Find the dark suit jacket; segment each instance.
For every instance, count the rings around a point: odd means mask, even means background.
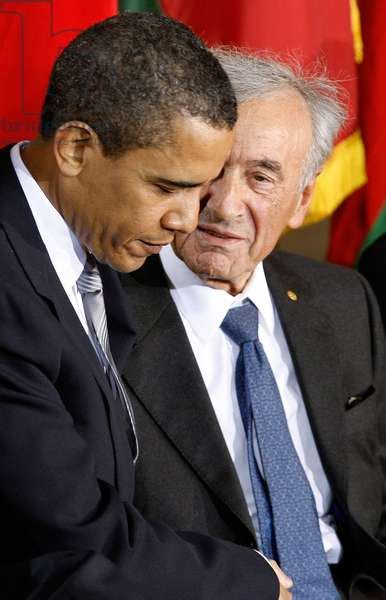
[[[121,408],[115,403],[94,351],[54,271],[10,162],[8,149],[0,152],[0,518],[0,599],[5,600],[147,600],[162,598],[170,600],[249,600],[254,597],[275,600],[278,594],[278,583],[266,561],[249,550],[195,534],[176,534],[165,526],[147,523],[133,506],[134,474],[131,452]],[[101,266],[111,346],[118,368],[125,364],[133,337],[117,275],[107,267]]]
[[[381,236],[362,253],[358,263],[358,269],[366,278],[369,282],[377,298],[380,307],[385,329],[386,329],[386,233]]]
[[[283,253],[274,253],[264,264],[267,280],[281,318],[319,452],[334,495],[336,518],[346,557],[353,571],[362,571],[386,584],[385,463],[386,416],[384,342],[379,314],[371,292],[363,279],[354,271]],[[124,371],[124,377],[132,394],[142,452],[136,467],[136,505],[145,514],[179,528],[188,528],[218,536],[245,545],[255,545],[254,533],[240,485],[182,323],[170,295],[166,278],[158,258],[151,258],[143,268],[125,279],[129,304],[133,309],[137,338]],[[294,290],[299,298],[295,303],[288,298],[287,290]]]

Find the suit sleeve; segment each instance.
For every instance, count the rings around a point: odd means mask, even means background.
[[[377,537],[383,546],[385,558],[386,556],[386,456],[386,341],[383,329],[378,305],[374,297],[373,291],[365,281],[369,306],[370,320],[370,326],[373,334],[372,339],[372,352],[374,359],[374,379],[376,388],[378,392],[377,416],[378,452],[381,464],[381,472],[383,476],[383,497],[382,514],[380,519],[379,532]],[[384,585],[386,585],[386,578],[384,578]]]
[[[44,328],[47,306],[33,298],[26,302],[25,288],[19,294],[5,283],[0,294],[0,496],[1,556],[0,565],[2,597],[11,600],[145,600],[160,598],[171,600],[273,600],[278,598],[279,590],[277,578],[265,560],[250,550],[194,533],[179,534],[159,524],[146,522],[133,506],[121,501],[115,488],[96,476],[95,459],[81,433],[79,421],[75,423],[58,392],[56,383],[60,373],[60,341],[51,340]]]
[[[372,290],[367,282],[362,276],[358,275],[364,288],[368,312],[369,337],[371,345],[373,379],[376,396],[375,423],[373,443],[374,453],[374,464],[378,464],[379,472],[379,477],[382,493],[382,500],[378,517],[378,526],[374,532],[374,537],[361,528],[357,551],[360,552],[362,568],[386,589],[385,565],[386,557],[386,480],[385,476],[386,470],[386,394],[385,341],[384,333],[378,305],[374,297]],[[363,336],[365,331],[360,332]]]
[[[380,308],[384,326],[386,330],[386,234],[381,237],[364,251],[359,260],[358,267],[359,270],[369,282],[377,298]]]

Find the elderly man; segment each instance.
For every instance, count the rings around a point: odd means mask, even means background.
[[[232,151],[223,169],[204,197],[198,228],[192,234],[177,233],[174,244],[161,252],[161,261],[152,258],[141,270],[126,279],[129,305],[133,306],[137,339],[124,373],[134,404],[138,432],[144,448],[136,467],[136,505],[147,515],[179,528],[189,528],[260,549],[294,579],[293,596],[296,600],[329,600],[350,593],[352,598],[385,598],[385,524],[384,487],[385,415],[383,337],[377,305],[365,281],[354,271],[316,262],[303,257],[272,251],[285,227],[300,227],[309,205],[316,176],[328,154],[343,117],[334,86],[324,78],[306,78],[280,62],[225,51],[218,55],[235,88],[240,111]]]
[[[139,452],[130,403],[119,374],[133,338],[116,270],[131,271],[172,240],[176,232],[187,235],[196,227],[200,198],[209,181],[218,176],[231,146],[237,106],[229,81],[216,59],[186,27],[163,17],[133,14],[121,15],[91,27],[67,47],[56,62],[44,104],[39,138],[0,151],[0,218],[0,489],[1,571],[0,597],[5,600],[140,600],[162,598],[170,600],[277,600],[280,584],[266,560],[251,550],[193,533],[177,534],[164,526],[146,522],[132,504],[134,488],[134,464]],[[291,598],[284,580],[280,598]]]

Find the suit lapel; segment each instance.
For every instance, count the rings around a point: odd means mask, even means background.
[[[121,428],[117,422],[116,411],[112,406],[113,400],[110,388],[92,345],[77,316],[58,278],[37,228],[31,212],[10,161],[7,151],[0,151],[0,170],[2,174],[2,179],[0,191],[1,202],[0,211],[0,224],[3,228],[8,238],[9,242],[34,290],[48,305],[60,322],[65,332],[79,352],[79,360],[84,360],[84,368],[90,370],[97,381],[105,399],[107,409],[109,416],[112,435],[116,450],[117,462],[119,457],[118,447]],[[104,279],[108,280],[107,286],[109,295],[113,294],[113,286],[104,272]],[[132,338],[129,337],[125,347],[129,347]],[[120,480],[118,464],[117,485]],[[122,318],[118,316],[116,326]],[[123,481],[128,478],[125,474]],[[111,315],[109,320],[114,320]]]
[[[83,328],[54,270],[46,250],[32,246],[23,238],[7,223],[3,224],[11,245],[19,260],[36,293],[43,298],[50,305],[52,310],[57,316],[68,336],[78,349],[85,360],[87,365],[92,371],[104,393],[108,395],[108,385],[93,348],[88,337]]]
[[[239,519],[254,534],[253,529],[239,481],[222,434],[178,312],[171,298],[159,258],[149,259],[142,270],[125,279],[128,298],[135,319],[137,335],[137,345],[130,356],[124,377],[139,399],[159,426],[200,478],[211,490]],[[146,355],[146,365],[142,359]]]
[[[334,351],[337,346],[334,337],[334,332],[330,319],[315,302],[312,285],[292,269],[287,268],[286,261],[281,259],[280,253],[276,253],[263,263],[269,287],[276,305],[287,341],[321,460],[336,497],[344,500],[346,487],[345,450],[342,440],[345,395],[340,387],[339,358]],[[292,295],[292,300],[287,291],[295,292],[296,296]]]
[[[10,161],[9,148],[0,151],[0,170],[2,174],[0,193],[1,198],[0,221],[11,245],[36,293],[47,301],[51,308],[57,315],[67,333],[82,352],[95,371],[95,353],[67,297],[54,269],[35,223],[33,216]],[[99,380],[99,372],[97,376]]]

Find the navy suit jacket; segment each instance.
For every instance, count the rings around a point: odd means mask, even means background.
[[[134,470],[130,446],[120,405],[115,403],[94,351],[55,273],[11,164],[8,149],[0,151],[0,530],[0,597],[5,600],[148,600],[158,598],[173,600],[226,600],[277,599],[278,581],[263,559],[249,550],[204,536],[188,533],[178,534],[164,526],[146,522],[132,504],[134,489]],[[112,350],[119,369],[126,363],[133,336],[118,277],[110,268],[100,265],[106,308]]]
[[[314,437],[334,498],[333,508],[348,570],[353,581],[362,574],[374,579],[386,588],[386,369],[384,359],[384,336],[378,309],[372,293],[364,279],[354,271],[282,252],[276,252],[264,261],[265,274],[280,317],[304,400]],[[124,377],[130,390],[137,422],[137,430],[143,450],[136,467],[135,503],[144,514],[178,528],[188,528],[248,546],[254,545],[254,532],[240,484],[182,322],[169,291],[169,283],[158,257],[152,257],[140,270],[124,277],[128,304],[132,310],[137,336],[124,371]],[[288,290],[296,291],[297,301],[290,300]],[[221,377],[221,363],[217,369]],[[386,598],[386,591],[379,597]]]
[[[386,331],[386,232],[363,251],[358,263],[358,269],[366,278],[369,282],[377,298],[380,308],[385,329]]]

